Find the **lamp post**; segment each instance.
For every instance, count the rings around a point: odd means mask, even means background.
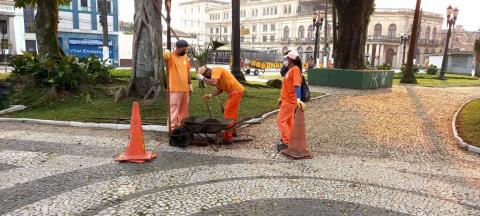
[[[449,41],[451,36],[452,26],[454,26],[459,12],[459,9],[457,8],[453,9],[450,5],[447,9],[447,23],[448,29],[447,36],[445,44],[444,52],[443,56],[442,65],[439,77],[439,79],[444,80],[445,80],[445,74],[448,61],[447,53],[448,51]],[[453,13],[453,18],[452,16]]]
[[[319,12],[321,11],[315,11],[313,15],[313,25],[316,29],[315,36],[314,57],[315,65],[317,65],[317,61],[319,50],[319,32],[322,26],[323,21],[324,17],[323,18],[324,14],[322,13]]]
[[[7,59],[5,49],[5,36],[7,33],[7,26],[6,22],[1,22],[0,25],[0,31],[2,35],[1,42],[1,46],[4,63],[5,69],[5,74],[7,71],[7,65],[6,61]],[[8,45],[8,42],[7,43]]]
[[[401,44],[403,44],[403,50],[402,65],[403,65],[405,61],[406,45],[407,44],[409,40],[409,36],[401,36]]]

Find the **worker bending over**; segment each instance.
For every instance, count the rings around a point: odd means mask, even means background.
[[[171,125],[169,126],[173,129],[180,126],[181,122],[184,118],[188,117],[189,113],[188,106],[189,108],[189,97],[193,90],[190,77],[190,60],[186,54],[188,47],[188,43],[184,40],[178,40],[175,45],[176,45],[176,49],[173,53],[167,50],[162,54],[167,64],[168,72],[168,86],[170,102],[170,119]]]
[[[215,96],[217,96],[224,92],[228,93],[228,98],[224,106],[224,119],[233,120],[232,124],[227,126],[230,127],[237,123],[237,119],[239,108],[242,98],[244,94],[244,88],[229,71],[221,67],[206,68],[208,67],[204,66],[198,70],[198,72],[196,76],[198,80],[202,81],[217,88],[214,93],[203,96],[203,100],[208,100]],[[224,137],[224,144],[231,144],[233,139],[233,131],[228,131]]]

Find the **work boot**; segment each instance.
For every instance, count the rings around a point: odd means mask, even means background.
[[[283,143],[283,142],[279,144],[278,143],[276,147],[278,152],[282,151],[283,150],[288,148],[288,145]]]

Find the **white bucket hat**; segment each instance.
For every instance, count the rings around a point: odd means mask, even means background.
[[[287,57],[293,60],[295,60],[298,56],[299,58],[299,55],[297,51],[293,50],[289,51],[287,55],[284,56],[284,58],[288,58]]]

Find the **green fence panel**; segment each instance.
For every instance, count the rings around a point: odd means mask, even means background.
[[[329,86],[344,88],[357,89],[369,89],[388,88],[392,87],[394,74],[394,71],[376,70],[361,70],[339,69],[310,69],[308,72],[308,80],[310,85]]]

